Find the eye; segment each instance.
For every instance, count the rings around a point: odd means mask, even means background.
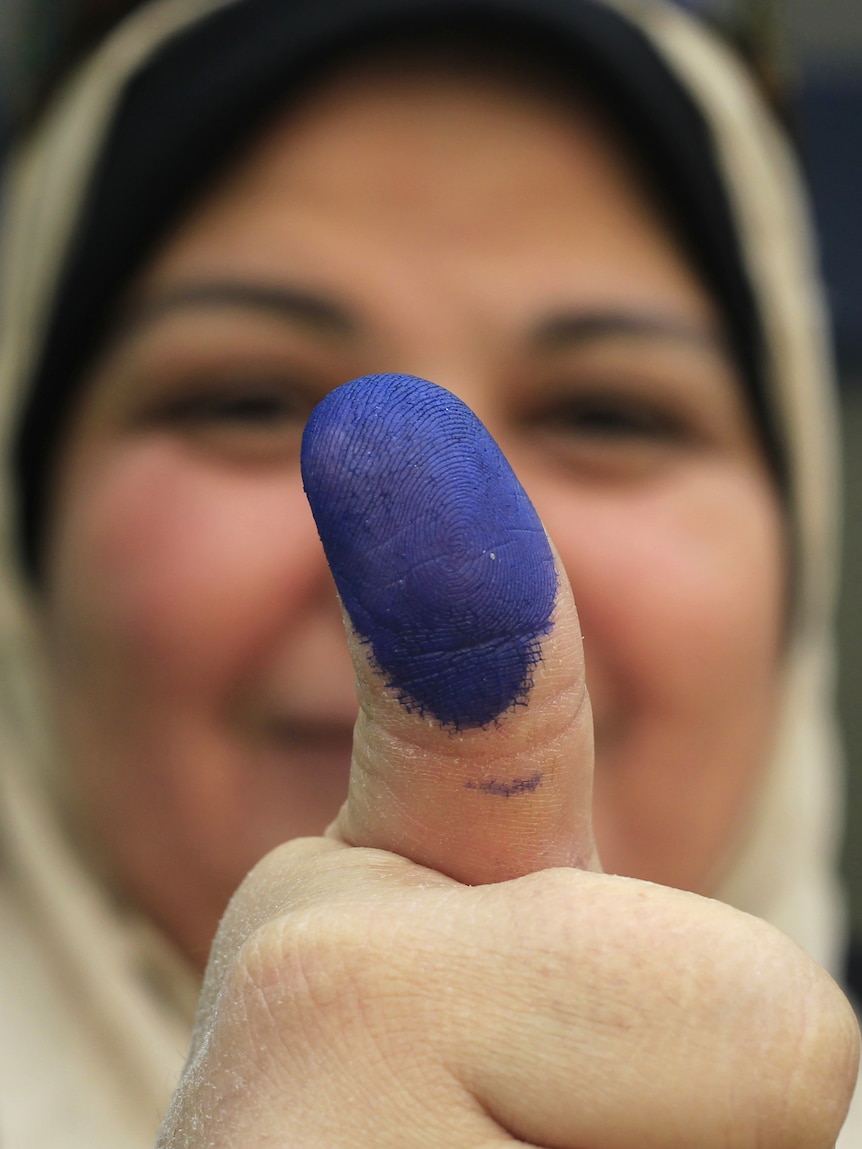
[[[706,448],[708,441],[703,424],[685,401],[684,388],[653,383],[648,386],[635,382],[590,382],[580,379],[565,392],[560,388],[549,392],[526,416],[526,428],[534,446],[549,466],[596,481],[631,482],[644,480],[680,463],[693,453]]]
[[[577,437],[609,446],[630,443],[668,443],[677,442],[689,437],[689,432],[682,420],[665,406],[659,403],[626,395],[610,393],[596,394],[589,393],[557,399],[531,415],[530,422],[544,431],[562,436]]]
[[[246,383],[238,382],[232,384],[214,383],[209,386],[198,384],[186,394],[166,400],[152,415],[159,421],[166,421],[190,428],[210,424],[235,425],[243,430],[266,429],[288,422],[304,421],[314,403],[294,389],[278,382],[268,383],[258,381]]]
[[[198,377],[176,381],[146,411],[142,424],[168,433],[198,451],[229,462],[276,465],[297,459],[305,423],[312,409],[326,389],[308,387],[290,378],[256,376],[203,379]]]

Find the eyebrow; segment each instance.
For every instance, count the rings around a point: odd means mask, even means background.
[[[666,341],[689,344],[728,354],[727,342],[720,331],[671,317],[632,311],[603,310],[562,312],[544,319],[532,329],[529,339],[531,346],[542,351],[559,351],[594,342],[622,337],[654,341]]]
[[[216,280],[183,284],[132,304],[121,318],[118,334],[122,337],[177,311],[219,308],[239,308],[265,313],[331,337],[356,338],[360,333],[360,326],[352,315],[336,302],[302,288],[228,280]],[[671,316],[636,311],[607,309],[559,311],[539,321],[528,334],[528,344],[540,352],[559,352],[592,343],[621,338],[684,343],[728,355],[729,349],[722,333],[707,326],[696,325]]]
[[[339,338],[356,337],[360,330],[354,318],[338,304],[308,291],[279,285],[259,284],[227,280],[184,284],[133,303],[121,320],[120,327],[122,335],[139,329],[175,312],[187,310],[206,310],[214,308],[237,308],[261,312]]]

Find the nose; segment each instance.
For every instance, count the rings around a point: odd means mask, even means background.
[[[323,727],[353,726],[357,711],[353,669],[335,587],[319,542],[315,536],[313,547],[314,561],[309,557],[304,565],[302,593],[298,597],[294,586],[294,607],[265,670],[266,692],[276,707],[290,719],[306,724]]]
[[[291,701],[311,720],[330,721],[340,724],[351,724],[355,721],[357,706],[352,662],[349,655],[342,616],[332,578],[327,567],[317,586],[315,595],[308,601],[306,613],[298,623],[293,635],[290,680]]]

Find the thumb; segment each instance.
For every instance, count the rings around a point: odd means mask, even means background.
[[[537,515],[505,458],[483,425],[457,397],[429,382],[405,375],[374,375],[355,380],[331,392],[310,415],[302,446],[303,481],[343,606],[356,675],[359,703],[348,797],[330,833],[349,844],[385,849],[471,885],[500,881],[552,866],[598,868],[591,823],[593,739],[578,620],[569,584]]]

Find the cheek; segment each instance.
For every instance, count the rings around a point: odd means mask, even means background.
[[[568,512],[546,492],[544,518],[568,568],[580,614],[597,734],[596,831],[606,869],[707,892],[736,835],[745,806],[768,755],[774,717],[784,610],[784,547],[779,508],[768,484],[746,470],[704,465],[638,492],[598,490],[582,494]]]
[[[341,801],[344,775],[333,771],[321,802],[301,771],[261,751],[245,710],[274,654],[291,648],[297,623],[313,614],[309,600],[330,592],[323,555],[295,468],[260,470],[217,467],[178,444],[141,438],[102,448],[91,442],[65,465],[48,565],[46,626],[57,732],[89,843],[102,852],[128,894],[196,959],[204,955],[228,897],[251,865],[280,840],[325,824]]]
[[[216,467],[173,444],[143,441],[102,457],[84,472],[70,470],[67,499],[58,508],[59,529],[52,557],[49,625],[61,666],[76,673],[97,668],[112,675],[150,677],[167,693],[176,690],[206,692],[238,675],[259,656],[260,649],[300,607],[307,583],[319,576],[322,554],[296,469],[277,473],[234,470]]]
[[[745,679],[773,673],[783,609],[782,550],[777,513],[767,500],[730,479],[676,492],[656,492],[653,498],[593,507],[577,557],[571,559],[575,579],[584,583],[580,598],[586,614],[583,624],[587,646],[596,645],[596,662],[606,665],[630,702],[662,708],[662,704],[712,712],[743,693]]]

